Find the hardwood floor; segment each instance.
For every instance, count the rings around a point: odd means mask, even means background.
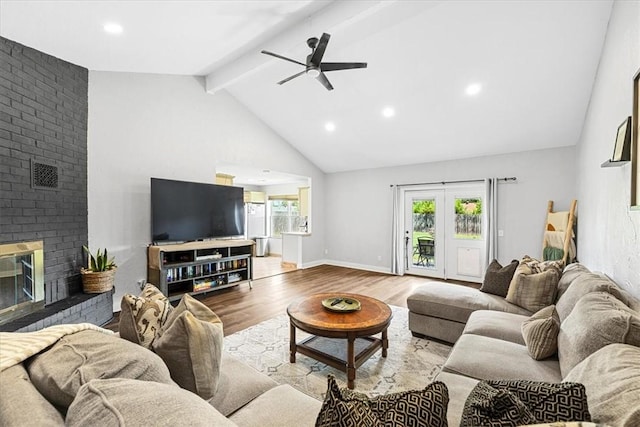
[[[413,276],[399,276],[325,265],[294,271],[253,281],[253,289],[249,289],[249,285],[245,283],[232,288],[210,293],[199,299],[216,313],[223,322],[226,336],[286,312],[286,308],[293,299],[300,296],[323,292],[343,292],[358,293],[379,299],[391,305],[406,307],[406,299],[417,286],[435,279]],[[117,316],[105,327],[117,331],[118,320]],[[470,286],[480,287],[476,284],[459,283]]]
[[[268,255],[270,256],[258,257],[252,257],[253,273],[255,280],[280,274],[296,270],[296,268],[291,266],[282,266],[282,256]]]

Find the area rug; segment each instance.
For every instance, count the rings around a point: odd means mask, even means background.
[[[451,346],[431,340],[413,337],[408,328],[408,312],[406,308],[391,306],[393,315],[388,331],[389,346],[387,358],[382,358],[380,349],[356,371],[355,390],[373,396],[394,392],[423,388],[432,381],[439,372],[451,349]],[[224,338],[225,350],[233,355],[281,384],[289,384],[295,388],[313,397],[322,400],[327,389],[327,375],[333,373],[341,387],[346,387],[346,374],[334,368],[301,354],[296,354],[296,363],[289,363],[289,317],[283,314]],[[310,335],[298,330],[295,337],[299,341]]]

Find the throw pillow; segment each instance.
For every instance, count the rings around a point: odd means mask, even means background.
[[[121,378],[114,379],[96,379],[89,382],[81,388],[67,413],[66,426],[140,426],[144,425],[173,427],[178,426],[236,426],[205,401],[193,394],[176,386]]]
[[[561,322],[567,318],[579,300],[585,295],[592,292],[608,292],[623,303],[628,304],[629,300],[628,298],[615,283],[608,278],[595,273],[588,272],[584,272],[576,277],[562,294],[556,301],[556,306]]]
[[[189,295],[185,294],[178,305],[172,312],[160,332],[160,336],[153,342],[153,349],[164,361],[168,367],[172,377],[181,387],[193,392],[205,399],[211,399],[218,388],[222,355],[223,339],[223,326],[218,316],[205,305]]]
[[[613,343],[623,343],[640,346],[640,314],[632,310],[612,295],[606,292],[592,292],[583,296],[577,303],[567,318],[561,323],[561,327],[558,337],[558,355],[561,373],[563,378],[579,363],[601,348]]]
[[[515,425],[569,421],[591,421],[585,389],[583,385],[575,383],[550,383],[520,380],[489,380],[479,382],[467,398],[462,414],[461,427],[474,426],[490,426]]]
[[[516,260],[514,260],[509,264],[503,267],[498,261],[494,259],[487,268],[480,291],[497,295],[502,297],[506,297],[509,287],[511,281],[516,269],[520,263]]]
[[[560,321],[554,304],[540,310],[522,323],[521,328],[524,341],[531,357],[537,360],[541,360],[551,356],[557,352],[557,339],[560,328]]]
[[[562,262],[554,261],[549,261],[541,262],[532,258],[525,256],[520,262],[511,281],[506,298],[508,302],[512,303],[532,312],[536,312],[543,308],[552,304],[555,297],[558,282],[561,276]]]
[[[119,324],[119,332],[121,337],[137,344],[139,344],[146,348],[151,348],[152,343],[156,339],[162,325],[163,325],[172,309],[167,297],[163,295],[161,291],[152,284],[147,284],[138,297],[128,294],[124,295],[121,302],[121,310]]]
[[[582,383],[589,390],[588,397],[589,409],[593,418],[604,425],[613,426],[640,426],[640,363],[640,347],[623,344],[610,344],[595,352],[573,368],[564,379],[565,381]]]
[[[474,388],[467,398],[463,410],[460,426],[464,427],[469,426],[492,426],[515,425],[527,424],[536,422],[535,418],[528,408],[512,393],[508,389],[494,388],[486,382],[481,381]]]
[[[573,282],[577,279],[582,275],[586,273],[590,273],[590,270],[582,264],[578,263],[573,263],[566,266],[563,270],[562,275],[558,283],[557,288],[557,293],[556,300],[559,300]]]
[[[55,405],[65,408],[71,404],[81,386],[95,378],[127,378],[173,384],[167,367],[159,357],[151,351],[113,335],[107,335],[98,331],[86,330],[65,336],[47,350],[32,358],[27,367],[31,380],[40,393]]]
[[[20,363],[12,366],[0,372],[0,418],[2,426],[43,426],[52,427],[56,426],[65,427],[64,419],[61,414],[35,387],[31,381],[24,365]]]
[[[433,382],[421,390],[401,392],[370,398],[363,394],[339,388],[333,376],[328,375],[328,390],[323,404],[316,421],[316,427],[325,427],[356,426],[360,427],[375,426],[421,426],[430,427],[447,426],[447,408],[449,400],[447,386],[441,382]]]

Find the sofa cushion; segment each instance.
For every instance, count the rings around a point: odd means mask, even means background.
[[[64,426],[64,419],[55,407],[40,394],[31,381],[23,364],[17,364],[0,372],[0,416],[1,424],[5,426]]]
[[[481,380],[486,379],[519,379],[549,382],[558,382],[562,380],[557,360],[551,358],[540,361],[533,360],[529,355],[526,346],[497,339],[470,334],[463,334],[456,343],[449,356],[442,368],[443,371],[462,375]]]
[[[606,425],[626,427],[640,426],[640,372],[640,347],[623,344],[610,344],[597,351],[575,366],[565,377],[566,381],[583,383],[586,387],[589,407],[593,421]]]
[[[616,343],[623,343],[640,346],[640,314],[632,310],[608,292],[593,292],[583,296],[576,304],[569,316],[562,322],[558,339],[558,357],[563,378],[579,363],[596,351],[609,344]]]
[[[141,425],[173,427],[178,425],[191,426],[236,426],[233,422],[227,419],[214,408],[196,395],[177,386],[122,378],[95,379],[82,386],[68,411],[66,420],[67,426],[86,426],[91,425],[114,426],[134,426]]]
[[[378,396],[370,398],[363,394],[339,388],[333,376],[329,374],[327,395],[316,420],[316,427],[363,426],[417,426],[422,425],[435,427],[439,426],[446,427],[447,423],[446,413],[449,400],[447,389],[443,382],[434,382],[428,385],[422,390],[407,391]]]
[[[86,330],[63,337],[48,350],[33,357],[27,367],[32,382],[44,397],[55,405],[65,408],[70,405],[81,386],[94,379],[127,378],[170,384],[174,385],[168,369],[159,356],[149,350],[113,335],[109,335],[93,330]]]
[[[514,260],[509,264],[503,267],[498,261],[494,259],[487,268],[480,291],[497,295],[502,297],[506,297],[512,278],[519,263],[518,260]]]
[[[163,326],[159,335],[153,344],[153,350],[161,357],[168,367],[174,381],[184,388],[197,394],[206,400],[214,396],[218,388],[222,357],[223,337],[223,326],[218,316],[205,305],[188,294],[184,294],[178,305],[172,312]]]
[[[555,305],[561,322],[563,322],[569,315],[580,298],[589,293],[594,292],[607,292],[614,296],[619,300],[626,304],[628,303],[628,298],[614,282],[604,276],[593,273],[585,273],[579,274],[566,290],[557,300]]]
[[[461,421],[462,414],[465,402],[470,393],[478,383],[478,380],[461,375],[454,374],[446,372],[441,372],[435,377],[434,381],[442,382],[447,386],[449,397],[449,404],[447,410],[447,418],[449,426],[459,426]]]
[[[471,313],[477,310],[493,310],[528,315],[533,313],[508,302],[503,298],[496,295],[485,293],[471,287],[440,282],[430,282],[417,287],[407,299],[407,305],[410,311],[419,314],[466,323]]]
[[[509,287],[506,299],[509,302],[524,308],[532,312],[536,312],[554,302],[558,282],[561,275],[561,263],[554,261],[541,262],[529,257],[524,257],[520,262],[515,272]]]
[[[582,384],[574,383],[549,383],[534,381],[512,380],[489,380],[478,383],[467,399],[463,412],[461,426],[491,426],[514,425],[570,421],[591,421],[585,388]]]
[[[220,371],[219,385],[217,392],[208,402],[224,415],[228,416],[267,391],[279,385],[274,380],[250,367],[225,351],[222,354],[222,361],[221,365],[225,368]]]
[[[299,391],[287,384],[282,384],[263,393],[231,415],[229,419],[240,426],[280,427],[285,426],[313,426],[322,405],[321,401],[315,399]]]
[[[563,270],[561,277],[558,283],[557,288],[556,300],[560,298],[573,282],[584,273],[590,273],[590,270],[582,264],[578,263],[573,263],[567,265]]]
[[[537,360],[541,360],[554,355],[557,351],[557,339],[560,328],[560,320],[553,304],[540,310],[522,323],[522,335],[530,355]]]
[[[161,327],[163,325],[172,309],[170,304],[168,298],[164,296],[158,288],[151,284],[147,284],[138,297],[130,294],[125,294],[121,301],[121,311],[119,321],[119,332],[121,337],[147,348],[151,348],[152,343],[158,335]]]
[[[504,340],[523,345],[525,344],[522,334],[522,322],[530,318],[528,316],[491,310],[479,310],[472,313],[464,329],[464,334],[472,334]]]
[[[408,316],[408,327],[415,336],[426,336],[450,343],[455,343],[462,333],[465,327],[465,323],[444,319],[416,313],[409,311]]]

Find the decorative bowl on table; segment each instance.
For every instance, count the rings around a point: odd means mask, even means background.
[[[348,297],[334,296],[336,297],[326,298],[322,302],[323,307],[331,311],[338,312],[350,312],[357,311],[361,309],[361,302],[354,298]]]

